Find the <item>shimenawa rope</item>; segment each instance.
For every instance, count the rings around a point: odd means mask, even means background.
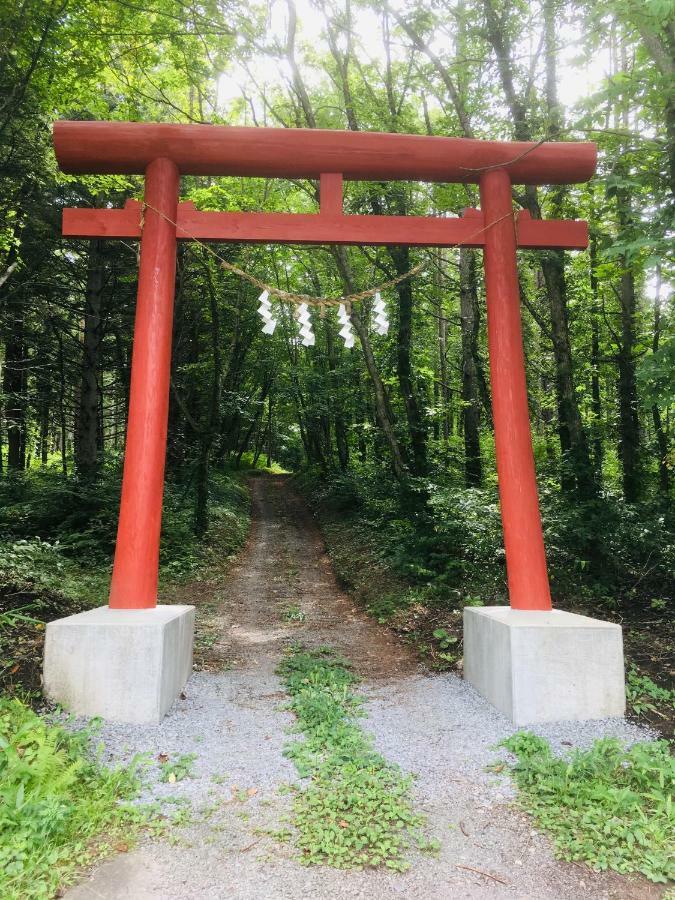
[[[288,292],[268,284],[226,260],[213,250],[207,243],[192,235],[165,214],[144,200],[141,207],[141,233],[145,223],[145,210],[150,209],[174,227],[183,235],[201,246],[218,261],[223,268],[242,278],[268,294],[290,303],[299,304],[303,303],[315,307],[337,306],[344,304],[348,306],[390,289],[405,280],[413,277],[425,267],[425,262],[418,263],[409,270],[373,288],[335,298],[317,298],[305,294]],[[515,227],[514,212],[510,212],[480,228],[463,241],[458,242],[453,246],[462,247],[504,219],[513,218]]]

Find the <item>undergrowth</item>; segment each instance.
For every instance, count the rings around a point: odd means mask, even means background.
[[[290,708],[297,717],[296,731],[304,734],[304,739],[291,742],[284,754],[293,760],[301,777],[311,779],[309,785],[298,792],[293,806],[296,841],[304,864],[325,864],[341,869],[383,866],[402,872],[410,866],[404,855],[413,845],[426,850],[438,850],[438,842],[425,839],[423,832],[424,819],[414,811],[410,793],[412,780],[374,751],[371,737],[359,727],[356,720],[364,716],[361,698],[352,690],[358,679],[348,667],[348,663],[326,648],[315,652],[295,648],[282,662],[278,670],[291,697]]]
[[[38,592],[51,590],[94,606],[104,598],[109,582],[116,533],[120,491],[119,470],[105,470],[96,484],[81,483],[48,470],[0,480],[0,586],[13,585]],[[213,473],[209,485],[209,509],[213,540],[205,543],[194,533],[191,483],[167,479],[164,492],[160,554],[160,577],[167,581],[189,575],[210,561],[210,556],[234,553],[243,542],[248,528],[248,492],[238,476],[227,473]]]
[[[661,712],[661,709],[673,711],[675,707],[675,689],[665,687],[658,685],[649,677],[641,674],[634,666],[627,671],[626,688],[627,703],[634,714],[639,716],[648,711],[665,718],[665,713]]]
[[[5,900],[28,900],[51,897],[73,872],[123,843],[126,847],[148,820],[149,811],[130,803],[139,793],[139,759],[125,767],[107,769],[88,752],[93,728],[75,732],[47,722],[18,700],[0,698],[0,896]]]
[[[409,584],[424,601],[453,607],[461,604],[468,594],[487,604],[506,602],[506,570],[497,492],[494,483],[482,488],[466,488],[451,477],[410,478],[404,487],[375,466],[363,465],[352,470],[323,476],[311,469],[296,480],[323,525],[341,521],[370,545],[382,568]],[[675,568],[675,519],[653,501],[630,505],[608,491],[597,499],[572,503],[543,478],[539,494],[553,590],[557,596],[612,609],[637,605],[665,610],[674,598],[672,573]]]
[[[614,737],[597,740],[590,750],[576,750],[567,758],[555,757],[545,740],[529,732],[519,732],[503,742],[503,746],[518,758],[510,770],[519,787],[521,804],[553,838],[557,854],[564,859],[583,862],[598,870],[612,869],[622,873],[639,872],[656,883],[675,878],[672,844],[675,811],[672,800],[675,777],[675,763],[666,741],[637,743],[626,750]]]
[[[38,696],[45,623],[106,603],[110,579],[119,500],[119,471],[106,470],[95,485],[83,484],[52,471],[36,472],[0,480],[0,691]],[[190,482],[168,481],[165,487],[160,555],[160,591],[183,580],[211,572],[239,550],[245,540],[250,522],[248,490],[239,475],[214,471],[209,486],[210,530],[206,542],[195,536]]]

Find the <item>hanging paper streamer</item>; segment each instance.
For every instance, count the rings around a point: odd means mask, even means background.
[[[315,336],[312,329],[311,319],[307,303],[300,303],[297,308],[297,318],[300,325],[300,329],[301,343],[305,346],[313,346],[315,343]]]
[[[348,350],[354,347],[354,336],[350,319],[344,304],[340,304],[338,308],[338,320],[342,327],[339,334],[344,340],[345,346]]]
[[[373,326],[376,333],[380,335],[385,335],[388,333],[389,325],[389,321],[387,315],[386,305],[379,292],[374,294],[374,299],[373,314],[374,312]]]
[[[260,316],[264,320],[265,324],[262,330],[264,334],[272,335],[277,325],[277,321],[272,314],[271,309],[271,303],[269,299],[269,294],[266,289],[260,296],[259,299],[260,305],[257,311]]]

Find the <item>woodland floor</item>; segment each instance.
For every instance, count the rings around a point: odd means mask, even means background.
[[[110,760],[128,759],[137,750],[159,754],[196,753],[193,776],[174,784],[154,783],[151,795],[168,803],[190,802],[192,820],[166,840],[148,842],[101,865],[65,896],[71,900],[110,898],[181,900],[220,898],[290,900],[297,898],[493,898],[657,898],[663,890],[643,880],[592,872],[583,866],[555,861],[548,841],[513,804],[514,791],[506,777],[487,773],[484,767],[500,757],[494,746],[514,729],[455,674],[434,675],[422,669],[409,648],[389,630],[369,619],[337,585],[317,527],[285,477],[252,478],[253,522],[250,538],[237,563],[229,571],[174,589],[164,602],[192,602],[198,607],[197,671],[163,723],[158,726],[105,725],[101,736]],[[427,817],[429,834],[442,843],[438,856],[411,854],[411,869],[404,874],[381,871],[347,872],[298,864],[292,846],[279,843],[267,832],[279,827],[290,810],[290,799],[278,788],[298,781],[294,766],[281,754],[292,718],[284,708],[285,694],[275,671],[284,649],[293,641],[312,647],[331,645],[349,659],[362,678],[368,716],[361,724],[387,759],[416,774],[414,796],[417,809]],[[621,719],[598,723],[561,723],[536,729],[556,745],[586,744],[606,732],[634,740],[646,733]]]

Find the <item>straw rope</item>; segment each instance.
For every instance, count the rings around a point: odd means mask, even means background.
[[[144,201],[141,207],[141,234],[145,223],[145,209],[151,210],[173,226],[183,235],[201,246],[218,261],[223,268],[252,284],[259,289],[286,302],[297,304],[303,303],[313,307],[334,307],[342,304],[349,305],[362,301],[391,288],[419,273],[425,267],[426,262],[418,263],[407,271],[372,288],[339,297],[315,297],[305,294],[288,292],[266,283],[232,263],[228,262],[206,243],[188,232],[169,217],[152,205]],[[495,225],[505,219],[510,218],[515,222],[513,210],[483,226],[464,240],[454,245],[460,247],[469,243]]]

